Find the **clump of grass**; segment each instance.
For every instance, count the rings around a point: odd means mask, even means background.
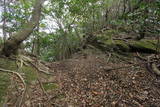
[[[43,86],[46,91],[51,90],[53,90],[59,88],[58,85],[59,84],[53,83],[43,83]]]

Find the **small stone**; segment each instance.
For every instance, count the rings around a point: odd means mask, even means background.
[[[146,91],[143,92],[145,93],[143,94],[148,95],[148,92]]]

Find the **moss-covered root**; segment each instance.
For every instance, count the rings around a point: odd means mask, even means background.
[[[155,40],[143,40],[139,41],[133,41],[129,42],[129,45],[132,51],[136,51],[146,53],[157,53],[158,52],[157,49],[157,41]]]
[[[6,69],[9,71],[13,71],[18,74],[18,73],[23,74],[23,77],[25,81],[24,81],[26,85],[28,85],[32,83],[30,82],[37,80],[37,73],[36,73],[37,71],[33,68],[29,66],[22,66],[17,72],[17,65],[16,61],[8,59],[9,58],[0,58],[0,68],[2,68],[3,70]],[[4,101],[6,94],[8,90],[7,91],[9,84],[10,86],[10,74],[9,76],[7,71],[5,72],[1,72],[0,73],[0,107],[1,107]]]

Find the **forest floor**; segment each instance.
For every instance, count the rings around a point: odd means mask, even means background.
[[[135,65],[135,63],[144,63],[138,59],[134,58],[135,53],[134,53],[127,57],[123,56],[119,56],[112,54],[100,52],[95,52],[91,50],[85,50],[87,51],[77,53],[72,56],[72,58],[56,62],[48,63],[44,64],[49,67],[53,75],[48,76],[40,74],[39,83],[38,81],[34,81],[28,86],[26,96],[23,102],[22,107],[160,107],[160,80],[154,75],[146,69],[145,64],[141,64]],[[18,93],[11,92],[13,93],[8,96],[8,103],[13,107],[11,102],[15,102],[13,100],[9,100],[16,97]],[[118,68],[114,70],[107,70],[115,68]]]

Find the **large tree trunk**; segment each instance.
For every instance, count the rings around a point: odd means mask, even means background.
[[[23,28],[18,31],[18,32],[14,34],[6,41],[1,53],[2,54],[6,56],[10,56],[11,54],[15,54],[17,51],[21,43],[26,39],[27,39],[34,29],[38,24],[40,19],[41,13],[41,8],[44,1],[45,0],[36,0],[35,3],[34,8],[32,14],[32,16],[29,22],[24,24]]]

